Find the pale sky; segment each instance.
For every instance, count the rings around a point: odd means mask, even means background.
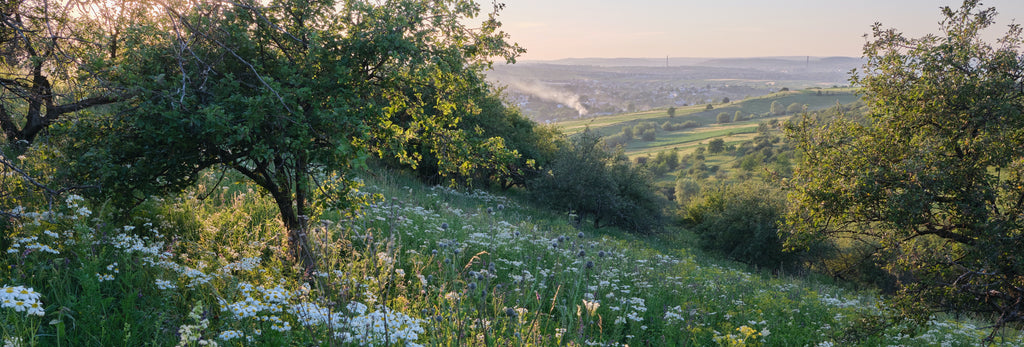
[[[880,22],[886,27],[894,27],[912,37],[938,32],[941,6],[960,7],[961,1],[945,0],[683,0],[498,0],[507,4],[499,17],[511,39],[529,50],[520,60],[545,60],[567,58],[605,58],[628,57],[636,58],[689,57],[824,56],[861,56],[864,37],[873,23]],[[991,0],[982,2],[982,8],[995,7],[999,13],[989,35],[990,41],[1006,31],[1006,25],[1015,19],[1015,23],[1024,23],[1024,0]]]

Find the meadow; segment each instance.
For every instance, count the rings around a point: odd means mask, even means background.
[[[309,245],[316,256],[316,272],[306,273],[286,259],[282,228],[273,202],[247,185],[207,171],[200,184],[181,195],[150,201],[128,214],[69,195],[46,210],[29,207],[13,210],[14,242],[5,252],[0,333],[6,346],[193,346],[197,345],[458,346],[831,346],[835,345],[976,346],[989,332],[983,322],[936,316],[922,328],[897,319],[874,292],[855,290],[820,279],[777,271],[755,271],[695,250],[686,231],[671,228],[665,233],[642,237],[608,228],[598,230],[574,226],[571,216],[534,207],[514,195],[425,185],[392,170],[365,171],[359,195],[367,201],[358,212],[325,210],[319,219],[310,221]],[[1024,341],[1019,334],[1006,330],[996,338],[996,344],[1021,345]]]

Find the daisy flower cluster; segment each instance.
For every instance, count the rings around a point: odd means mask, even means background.
[[[13,309],[17,312],[25,312],[27,316],[33,315],[38,316],[42,316],[46,313],[40,301],[40,294],[34,291],[34,289],[22,286],[5,286],[0,289],[0,307]]]
[[[32,236],[15,239],[14,241],[8,249],[6,253],[20,253],[43,252],[54,254],[60,254],[59,251],[45,244],[39,243],[39,236]],[[51,231],[47,230],[45,235],[50,235]],[[55,238],[58,236],[51,236]]]
[[[305,326],[325,326],[335,332],[335,336],[346,343],[371,343],[375,341],[386,341],[390,344],[402,342],[407,346],[421,346],[415,343],[425,331],[422,326],[426,321],[412,317],[400,312],[394,311],[382,306],[378,306],[376,311],[369,312],[369,307],[359,302],[351,302],[345,307],[352,317],[347,316],[341,312],[331,310],[314,303],[304,302],[291,306],[289,311],[297,316],[299,322]]]

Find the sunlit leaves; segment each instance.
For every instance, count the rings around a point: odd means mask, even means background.
[[[869,238],[898,253],[903,261],[892,269],[912,273],[916,284],[905,293],[924,297],[932,304],[955,310],[979,310],[1004,314],[996,326],[1022,319],[1010,305],[1020,294],[993,297],[990,291],[1008,293],[1024,274],[1018,252],[1008,251],[1021,241],[1023,207],[1024,193],[1013,188],[1024,146],[1021,130],[1024,126],[1024,87],[1020,78],[1024,71],[1024,55],[1020,55],[1021,32],[1014,26],[1001,41],[1003,47],[993,47],[979,39],[979,32],[993,23],[994,9],[976,9],[978,1],[965,1],[962,9],[946,9],[941,34],[909,39],[894,30],[874,25],[872,39],[865,47],[866,64],[852,79],[863,88],[864,97],[871,109],[868,123],[862,124],[841,120],[820,125],[807,118],[790,127],[797,147],[807,155],[794,180],[790,196],[791,211],[787,223],[795,241],[820,238],[824,234],[851,234]],[[971,299],[988,301],[984,308],[963,304]]]

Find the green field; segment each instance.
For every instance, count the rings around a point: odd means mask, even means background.
[[[837,104],[851,103],[859,99],[854,88],[830,88],[781,92],[724,104],[715,104],[711,110],[707,110],[705,105],[696,105],[676,108],[676,116],[670,117],[665,109],[598,117],[582,120],[576,120],[557,123],[558,127],[568,134],[577,133],[587,128],[604,136],[617,135],[624,127],[635,126],[643,122],[653,122],[659,125],[655,141],[644,141],[635,139],[624,146],[623,150],[628,156],[633,157],[656,153],[668,149],[676,149],[686,153],[711,139],[722,138],[728,143],[737,143],[750,139],[755,132],[759,123],[774,120],[782,121],[789,118],[791,114],[776,116],[769,114],[771,102],[777,101],[785,107],[793,103],[807,105],[808,112],[829,108]],[[699,127],[675,131],[664,131],[659,126],[666,122],[681,123],[691,120],[700,123]],[[732,116],[737,110],[748,116],[753,115],[751,119],[723,124],[719,124],[716,119],[718,114],[724,112]]]

